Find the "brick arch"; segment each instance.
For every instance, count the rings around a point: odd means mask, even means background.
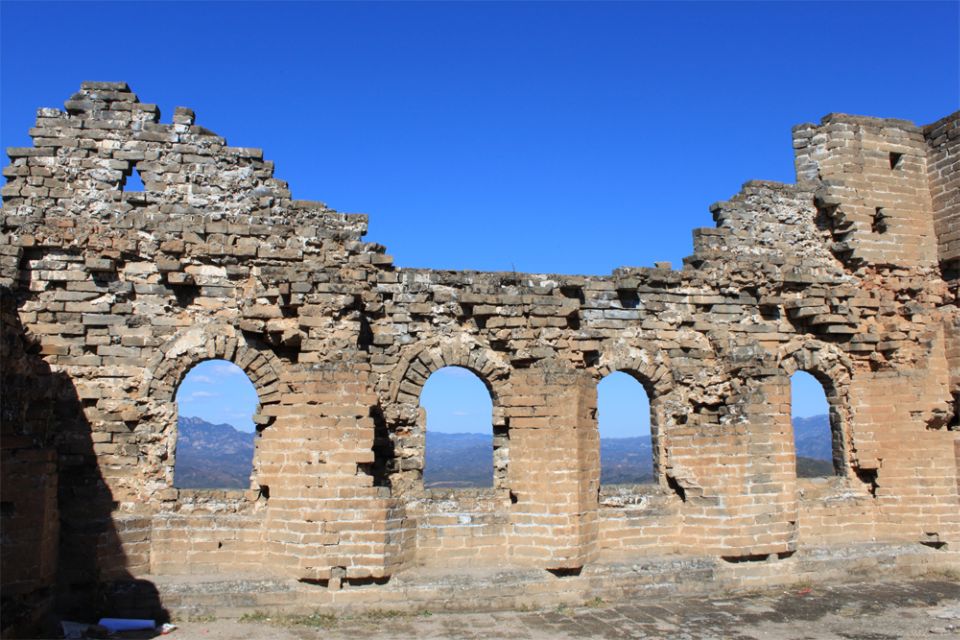
[[[647,395],[650,408],[650,430],[653,448],[653,460],[654,482],[663,485],[662,470],[668,467],[664,435],[675,423],[674,414],[678,411],[685,410],[685,404],[678,400],[679,392],[672,372],[668,355],[655,345],[642,342],[632,344],[619,341],[606,346],[601,353],[599,361],[594,370],[594,378],[597,384],[609,374],[619,371],[628,374],[642,385]]]
[[[271,351],[250,346],[244,335],[228,325],[204,325],[192,327],[180,333],[160,347],[159,353],[148,367],[152,375],[144,391],[150,399],[160,402],[172,402],[175,398],[176,391],[190,369],[203,361],[217,359],[225,360],[233,363],[243,370],[257,391],[261,407],[279,402],[283,385],[280,380],[281,362]]]
[[[178,433],[176,395],[177,390],[189,371],[200,362],[217,359],[232,362],[244,372],[256,390],[259,403],[258,413],[254,417],[259,432],[273,421],[264,408],[278,403],[286,386],[280,379],[282,362],[270,351],[250,344],[240,331],[229,325],[208,324],[187,328],[162,345],[147,367],[149,378],[140,390],[140,402],[146,407],[145,419],[152,424],[152,429],[166,440],[166,457],[158,461],[148,461],[148,465],[161,467],[163,475],[172,488],[174,479],[175,445]],[[259,474],[259,457],[255,450],[252,477],[257,478]],[[257,437],[255,446],[258,451],[260,443]]]
[[[629,345],[622,343],[615,343],[602,351],[594,376],[598,382],[612,372],[622,371],[631,375],[643,385],[651,399],[655,396],[661,397],[667,395],[675,388],[668,355],[653,345],[642,344],[638,345]]]
[[[396,369],[398,373],[386,393],[387,400],[384,404],[387,436],[391,439],[391,451],[415,451],[420,465],[401,465],[397,459],[383,461],[390,477],[390,484],[397,495],[421,491],[423,462],[425,458],[425,415],[420,405],[420,396],[424,385],[431,374],[446,366],[458,366],[470,370],[483,382],[492,400],[492,423],[495,455],[494,489],[502,489],[506,481],[509,444],[507,430],[508,425],[500,400],[505,394],[505,388],[511,369],[505,358],[478,342],[466,336],[451,338],[445,337],[413,348],[402,358]]]
[[[413,350],[401,360],[397,370],[402,372],[393,382],[388,393],[389,401],[401,404],[417,404],[423,387],[429,375],[446,366],[459,366],[469,370],[478,376],[487,388],[496,407],[498,398],[502,396],[501,386],[510,375],[510,366],[506,359],[490,349],[470,338],[436,340],[431,344]]]
[[[830,410],[830,423],[834,441],[833,449],[835,466],[840,475],[846,476],[850,474],[853,462],[851,425],[853,424],[853,408],[850,399],[850,387],[854,370],[850,358],[835,345],[804,337],[795,339],[780,348],[777,354],[777,366],[788,380],[796,371],[803,371],[812,375],[820,382],[824,389]]]
[[[831,384],[844,389],[848,387],[853,374],[853,366],[851,360],[840,348],[835,345],[810,338],[797,338],[784,345],[778,352],[778,366],[784,370],[790,375],[798,370],[806,371],[816,376],[822,382]]]

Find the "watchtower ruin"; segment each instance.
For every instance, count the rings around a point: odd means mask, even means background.
[[[960,392],[960,112],[921,128],[905,121],[834,114],[793,129],[797,184],[749,182],[730,200],[712,205],[716,228],[694,230],[694,251],[681,269],[623,267],[606,276],[431,271],[396,267],[382,245],[364,241],[367,219],[294,198],[259,149],[232,147],[179,107],[168,124],[123,83],[88,82],[59,109],[40,108],[30,148],[9,148],[0,227],[0,294],[2,298],[3,625],[24,624],[45,607],[88,607],[92,594],[106,592],[126,612],[265,609],[369,606],[504,607],[665,590],[696,590],[832,578],[854,571],[960,569],[960,443],[956,409]],[[260,396],[254,469],[247,491],[183,490],[172,485],[177,436],[176,389],[193,365],[217,357],[239,365]],[[493,397],[494,481],[490,490],[430,490],[423,487],[425,419],[419,393],[431,373],[447,365],[465,367],[481,378]],[[655,437],[656,484],[608,490],[600,487],[595,385],[610,371],[628,371],[650,394]],[[788,377],[799,369],[815,375],[828,391],[837,475],[823,481],[796,478]],[[135,171],[143,180],[142,192],[123,188]]]

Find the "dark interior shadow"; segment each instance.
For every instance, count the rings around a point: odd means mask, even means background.
[[[95,622],[102,617],[170,619],[153,584],[131,576],[113,516],[116,505],[101,473],[93,442],[92,428],[84,413],[84,401],[94,408],[97,399],[82,400],[68,374],[51,370],[38,338],[29,335],[19,319],[17,293],[0,286],[0,447],[3,457],[0,467],[2,556],[0,576],[0,638],[62,637],[59,621]],[[48,340],[47,351],[58,352],[60,340]]]

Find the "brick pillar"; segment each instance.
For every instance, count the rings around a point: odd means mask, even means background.
[[[509,482],[514,501],[511,514],[510,550],[513,561],[551,569],[571,569],[580,567],[591,559],[596,535],[596,483],[599,476],[598,435],[589,417],[589,410],[596,402],[595,386],[590,378],[581,373],[539,367],[513,371],[509,393],[502,400],[510,431],[510,459]]]
[[[311,368],[291,376],[291,395],[269,409],[277,420],[264,432],[260,450],[259,480],[270,488],[265,527],[266,563],[299,577],[318,580],[380,577],[386,574],[388,505],[373,481],[374,406],[377,399],[370,389],[362,365],[352,367]]]
[[[793,445],[790,441],[789,387],[781,377],[772,377],[740,392],[750,394],[737,402],[745,415],[734,420],[721,421],[716,412],[705,409],[689,414],[687,424],[675,426],[666,433],[666,457],[662,462],[668,488],[681,498],[682,525],[677,546],[682,552],[696,554],[714,554],[731,558],[746,558],[788,552],[794,549],[796,512]]]
[[[851,399],[857,409],[857,419],[853,436],[857,468],[871,470],[878,515],[876,538],[881,541],[955,542],[960,532],[960,502],[957,491],[956,433],[938,425],[943,417],[929,408],[937,406],[946,385],[946,363],[941,350],[940,355],[912,371],[862,372],[851,389]]]

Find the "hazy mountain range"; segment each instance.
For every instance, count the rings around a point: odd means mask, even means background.
[[[174,485],[179,488],[228,488],[249,489],[253,458],[255,433],[240,431],[228,424],[212,424],[196,417],[179,417],[178,422],[178,431],[174,475]]]
[[[179,419],[179,432],[176,456],[175,485],[180,488],[248,488],[254,449],[254,433],[240,431],[227,424],[214,425],[198,418],[184,417]],[[475,487],[492,486],[492,436],[487,434],[451,434],[428,432],[424,484],[428,487]],[[644,483],[653,481],[651,443],[649,436],[601,439],[601,482],[605,484]],[[828,415],[794,419],[794,426],[798,455],[798,474],[801,478],[833,474],[830,429]]]

